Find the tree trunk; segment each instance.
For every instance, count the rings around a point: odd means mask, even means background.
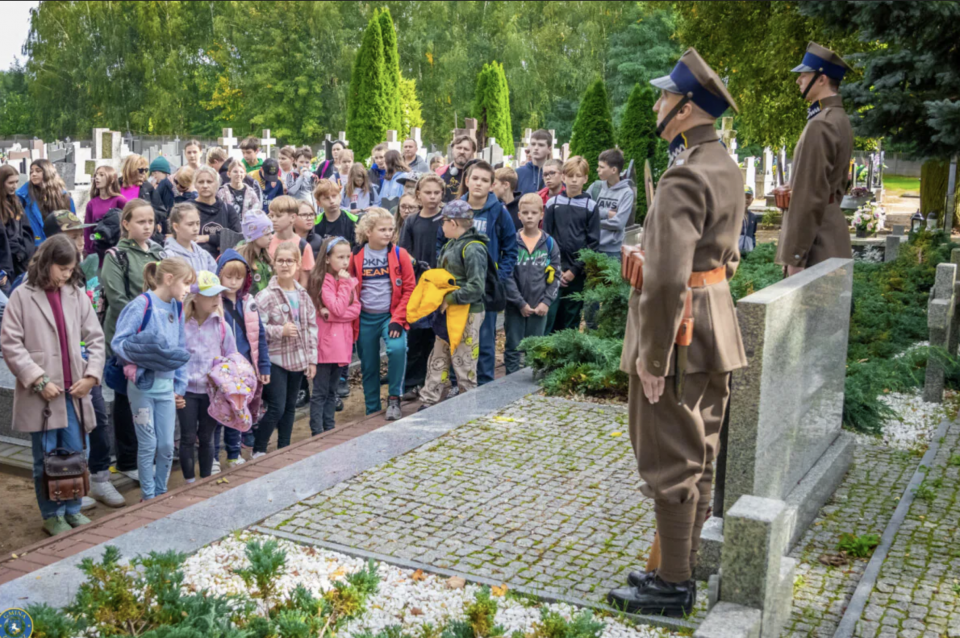
[[[939,224],[942,228],[945,216],[949,169],[950,163],[949,159],[941,160],[930,159],[925,161],[921,168],[920,197],[920,211],[925,217],[931,212],[936,212]],[[955,228],[960,226],[956,204],[953,216],[953,224]],[[960,201],[959,197],[954,201]],[[960,187],[957,192],[960,194]]]

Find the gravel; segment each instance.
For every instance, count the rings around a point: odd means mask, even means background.
[[[345,627],[341,635],[350,636],[368,629],[375,633],[391,625],[402,625],[406,630],[429,622],[438,628],[449,620],[464,619],[464,604],[472,601],[480,586],[468,584],[459,589],[447,586],[447,579],[429,574],[417,573],[384,563],[377,563],[381,580],[378,593],[368,601],[368,612]],[[185,588],[189,591],[207,590],[211,593],[223,595],[249,593],[243,581],[233,570],[248,563],[244,552],[247,541],[255,539],[269,540],[270,536],[245,533],[238,537],[233,536],[202,549],[187,559],[183,567]],[[363,567],[363,560],[335,552],[300,545],[278,538],[279,545],[287,552],[286,567],[278,582],[278,590],[283,598],[299,583],[318,596],[332,587],[332,583]],[[499,597],[496,622],[504,627],[508,636],[513,631],[529,632],[535,622],[540,621],[540,608],[548,608],[569,619],[580,610],[567,604],[537,604],[530,606],[509,597]],[[660,638],[679,635],[660,628],[632,624],[623,620],[603,615],[597,619],[606,624],[600,638]]]
[[[885,446],[903,450],[920,450],[925,449],[937,427],[943,419],[949,418],[949,402],[939,403],[930,403],[923,400],[921,388],[909,393],[891,393],[881,396],[880,400],[898,415],[885,421],[882,433],[879,437],[867,435],[857,435],[862,443],[874,445],[881,441]]]

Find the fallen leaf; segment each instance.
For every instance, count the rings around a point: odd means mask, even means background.
[[[466,581],[462,577],[454,576],[448,579],[445,583],[448,589],[462,589],[466,586]]]
[[[330,579],[332,580],[341,578],[345,575],[346,571],[344,567],[341,567],[336,570],[330,575]]]
[[[615,431],[610,434],[611,437],[618,437],[622,435],[622,432],[618,431]]]
[[[829,566],[841,566],[846,564],[850,561],[845,554],[841,552],[840,554],[822,554],[818,559],[820,563]]]
[[[496,597],[500,597],[504,596],[507,592],[508,588],[506,584],[499,586],[495,586],[491,587],[491,591],[492,595]]]
[[[410,609],[410,611],[411,615],[416,616],[420,616],[424,614],[424,612],[418,607],[414,607]]]
[[[12,558],[16,559],[17,557],[18,559],[18,555],[16,554],[11,554]]]
[[[423,571],[422,569],[417,569],[410,578],[415,581],[423,581],[427,579],[427,575]]]

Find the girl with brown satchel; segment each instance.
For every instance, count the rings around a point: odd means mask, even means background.
[[[73,240],[61,233],[43,241],[28,268],[27,281],[13,292],[3,318],[0,339],[4,359],[18,382],[14,391],[13,426],[17,431],[30,433],[34,460],[33,473],[39,508],[44,521],[43,528],[51,536],[90,522],[80,511],[82,498],[90,487],[86,460],[86,435],[97,425],[89,390],[100,383],[105,357],[103,332],[85,290],[85,281],[79,265],[79,252]]]

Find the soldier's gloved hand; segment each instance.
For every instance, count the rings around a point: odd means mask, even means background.
[[[656,404],[663,394],[665,387],[665,378],[652,375],[645,370],[639,358],[636,364],[637,371],[641,381],[644,391],[644,395],[651,404]]]

